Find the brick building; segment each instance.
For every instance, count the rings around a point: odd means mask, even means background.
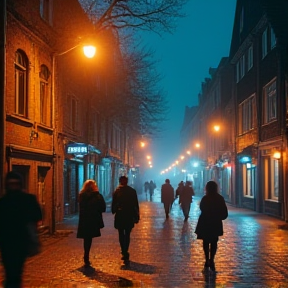
[[[132,145],[128,133],[119,120],[119,113],[112,116],[112,103],[120,93],[114,86],[120,67],[117,62],[121,60],[121,54],[111,31],[95,34],[94,28],[77,0],[28,0],[10,0],[1,4],[1,11],[6,21],[1,34],[5,49],[1,49],[3,57],[4,68],[2,82],[4,94],[3,101],[3,130],[1,147],[3,158],[2,174],[13,169],[23,175],[25,188],[30,193],[35,194],[42,207],[44,218],[43,225],[53,232],[56,222],[62,221],[64,216],[78,212],[77,195],[84,181],[89,178],[95,179],[99,184],[100,192],[106,197],[115,189],[119,175],[128,174],[133,162],[133,154],[129,152]],[[97,42],[97,59],[84,59],[80,45],[92,40]]]
[[[288,9],[288,1],[248,0],[237,0],[229,59],[224,66],[224,74],[219,72],[220,64],[215,74],[205,80],[199,102],[198,112],[191,118],[189,127],[194,127],[194,132],[190,139],[196,138],[205,143],[201,152],[201,158],[208,162],[202,170],[203,174],[212,171],[206,180],[213,179],[218,182],[221,194],[232,204],[288,220],[287,159],[287,93]],[[221,127],[226,128],[212,141],[207,129],[207,121],[213,120],[214,110],[216,110]],[[219,101],[216,109],[211,110],[217,94],[213,93],[213,82],[223,83],[219,92]]]

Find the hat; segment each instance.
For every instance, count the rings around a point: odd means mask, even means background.
[[[17,182],[22,186],[23,181],[22,176],[18,173],[14,171],[11,171],[7,173],[5,180],[6,185],[6,187],[8,183],[15,182],[13,183]],[[13,180],[15,181],[12,181]]]

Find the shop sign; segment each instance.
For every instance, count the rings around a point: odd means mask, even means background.
[[[88,154],[88,145],[84,144],[79,144],[80,143],[76,144],[68,144],[67,147],[67,154],[80,154],[84,155]]]

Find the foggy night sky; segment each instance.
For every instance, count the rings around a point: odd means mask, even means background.
[[[210,76],[208,72],[210,67],[216,68],[222,57],[229,56],[230,45],[234,20],[236,4],[236,0],[190,0],[184,8],[187,17],[179,19],[177,27],[173,34],[165,34],[161,37],[151,32],[146,32],[141,34],[142,41],[148,46],[152,48],[155,52],[154,58],[160,61],[157,67],[159,73],[163,76],[160,85],[166,92],[170,107],[169,120],[163,124],[163,132],[160,139],[154,139],[147,149],[153,158],[153,167],[145,174],[153,179],[160,174],[161,170],[168,168],[180,155],[183,151],[180,150],[180,132],[184,118],[185,106],[193,106],[198,105],[198,95],[201,91],[201,84],[205,78]]]

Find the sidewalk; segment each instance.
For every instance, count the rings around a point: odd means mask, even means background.
[[[224,228],[224,236],[219,238],[218,249],[215,260],[218,274],[205,276],[201,273],[204,261],[202,246],[202,241],[197,240],[194,232],[199,215],[199,206],[200,197],[195,197],[194,201],[191,206],[189,221],[185,222],[177,200],[173,205],[170,218],[166,221],[163,205],[160,201],[160,194],[157,190],[151,202],[146,200],[145,195],[140,195],[140,222],[134,228],[131,235],[130,252],[131,263],[130,267],[124,267],[120,257],[120,250],[117,231],[114,227],[114,218],[108,206],[107,212],[103,214],[105,228],[101,230],[102,237],[92,239],[91,258],[92,266],[88,269],[83,267],[83,240],[76,238],[78,215],[70,217],[61,223],[57,224],[57,234],[49,237],[44,242],[42,253],[28,260],[25,266],[24,277],[24,288],[96,288],[133,287],[156,288],[278,288],[288,288],[288,231],[277,228],[284,222],[274,218],[248,210],[229,206],[229,217],[223,222]]]

